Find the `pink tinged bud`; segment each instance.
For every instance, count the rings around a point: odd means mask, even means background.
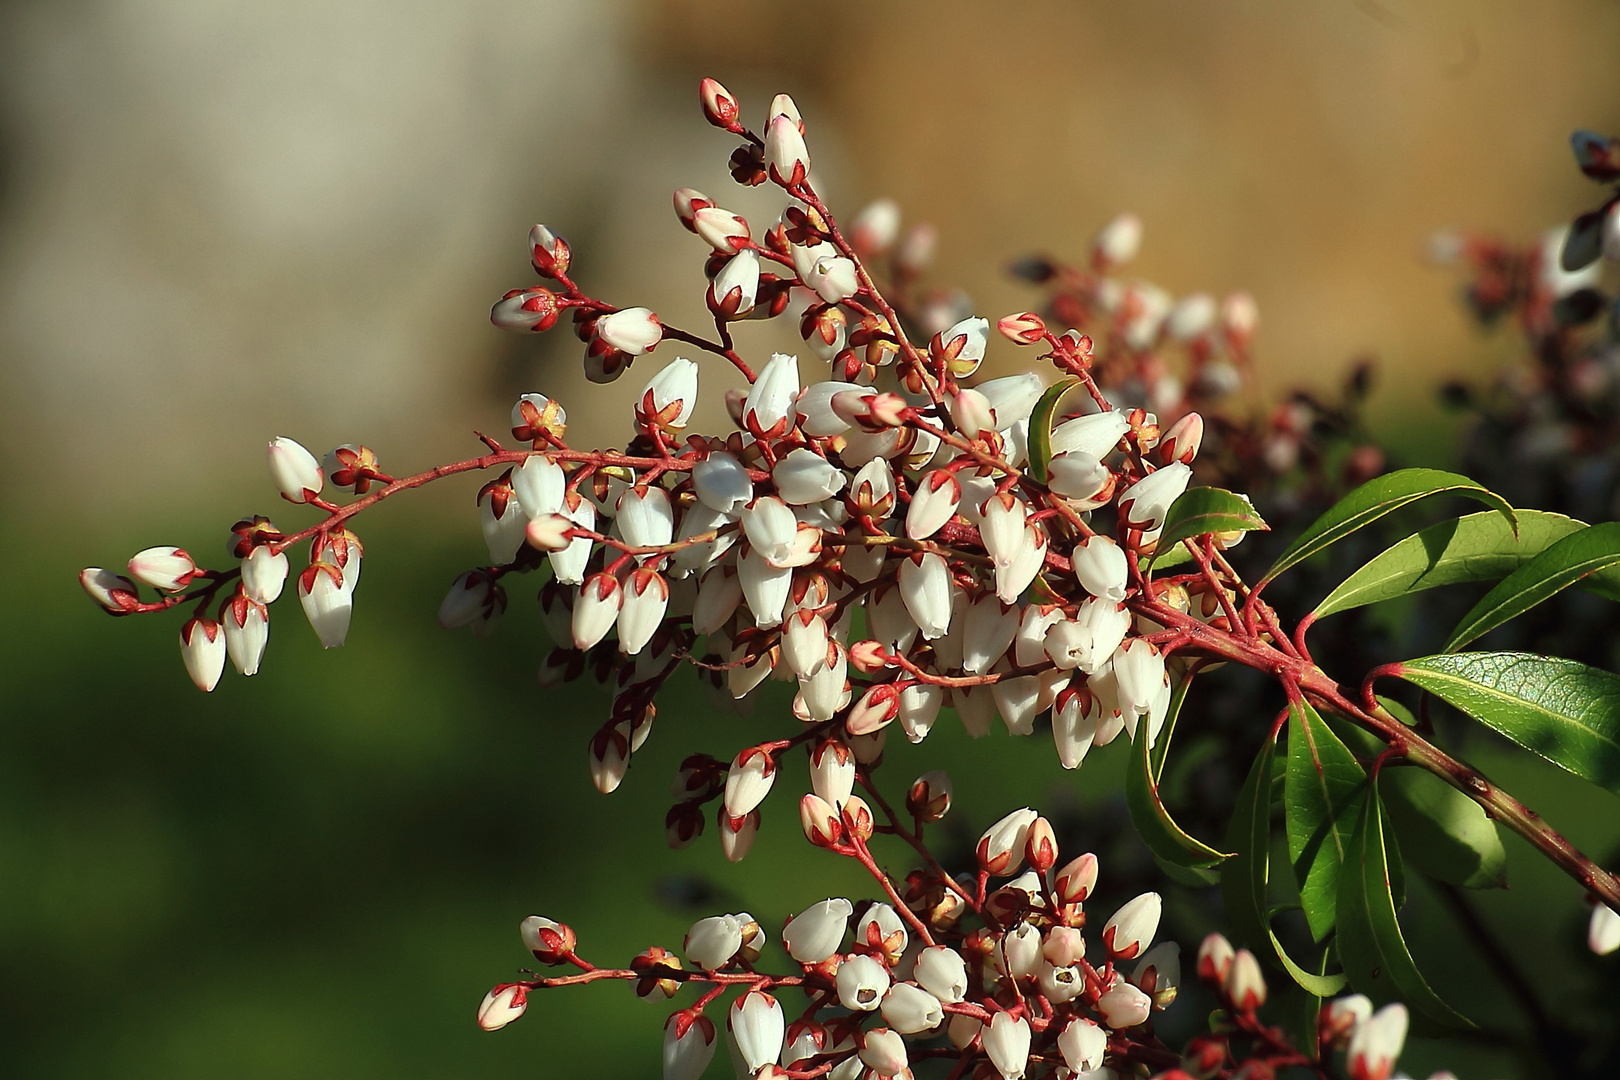
[[[109,611],[120,614],[139,603],[136,584],[129,579],[102,568],[85,568],[79,575],[80,586],[97,603]]]
[[[549,558],[556,580],[564,585],[577,585],[583,581],[583,572],[590,555],[592,543],[588,537],[577,537],[562,551],[550,553]],[[575,494],[570,497],[574,505],[564,507],[564,513],[578,528],[594,531],[597,519],[595,507],[591,502]]]
[[[1088,898],[1096,883],[1098,874],[1098,860],[1094,854],[1086,853],[1069,862],[1058,874],[1054,882],[1054,888],[1060,901],[1065,904],[1082,903]]]
[[[772,479],[782,500],[789,504],[802,506],[823,501],[843,490],[846,480],[843,473],[815,452],[801,447],[790,452],[779,461],[772,471]]]
[[[1197,957],[1197,972],[1199,979],[1213,986],[1224,986],[1235,956],[1231,943],[1220,933],[1211,933],[1201,943]]]
[[[944,1021],[944,1013],[940,1000],[930,992],[910,983],[897,983],[891,987],[881,1006],[881,1014],[885,1022],[897,1032],[904,1034],[917,1034],[937,1028]]]
[[[317,460],[306,448],[290,438],[277,437],[268,444],[268,460],[272,478],[285,500],[296,503],[307,502],[319,495],[324,483],[324,474]]]
[[[566,551],[574,541],[569,534],[575,526],[571,520],[561,514],[551,513],[529,520],[524,527],[524,541],[531,547],[543,552],[554,553]]]
[[[342,572],[330,563],[318,562],[312,564],[299,575],[299,599],[307,617],[325,649],[344,645],[352,614],[352,590],[344,586]]]
[[[1162,526],[1165,516],[1171,505],[1187,488],[1191,478],[1191,468],[1178,461],[1149,474],[1125,490],[1119,497],[1120,514],[1127,525],[1133,528],[1152,530]]]
[[[899,693],[897,717],[908,741],[914,744],[922,741],[932,729],[944,701],[944,687],[922,683],[915,683]]]
[[[634,572],[623,586],[623,598],[617,621],[620,650],[633,657],[642,651],[662,623],[669,600],[669,586],[664,577],[655,571],[644,567]]]
[[[1011,876],[1022,863],[1029,828],[1039,815],[1032,809],[1024,808],[1008,813],[983,834],[976,847],[976,854],[980,870],[995,876]]]
[[[494,988],[488,993],[479,1006],[477,1020],[479,1027],[486,1031],[496,1031],[522,1016],[526,1009],[527,1001],[527,991],[523,986],[516,984],[506,984]]]
[[[801,826],[807,839],[815,846],[828,848],[838,845],[843,835],[840,811],[815,794],[806,794],[801,798],[800,807]]]
[[[197,687],[206,692],[211,691],[217,684],[223,672],[227,654],[225,635],[220,624],[206,617],[196,617],[186,621],[180,629],[180,643],[182,658],[189,676]]]
[[[1070,1070],[1076,1073],[1084,1074],[1101,1068],[1107,1048],[1107,1034],[1097,1023],[1085,1018],[1077,1018],[1067,1024],[1058,1037],[1058,1048]]]
[[[867,205],[854,219],[849,230],[852,244],[860,255],[868,257],[881,255],[894,244],[899,234],[901,214],[898,204],[893,199],[881,198]]]
[[[152,547],[139,552],[128,561],[129,574],[138,581],[160,590],[172,592],[183,590],[197,575],[197,566],[187,553],[176,547]]]
[[[1267,987],[1255,956],[1246,948],[1236,952],[1229,965],[1227,974],[1223,982],[1224,995],[1237,1012],[1250,1012],[1257,1009],[1265,1003],[1267,996]]]
[[[1113,539],[1095,534],[1083,541],[1075,550],[1073,564],[1075,575],[1082,587],[1093,596],[1118,603],[1125,599],[1128,580],[1128,559],[1125,553]]]
[[[718,206],[708,206],[695,211],[692,220],[692,230],[718,252],[729,255],[747,247],[750,237],[749,225],[744,218]]]
[[[522,332],[544,332],[555,325],[560,309],[556,296],[550,290],[543,288],[510,290],[491,307],[490,322],[500,329]]]
[[[811,906],[789,921],[783,929],[783,942],[790,956],[802,964],[813,965],[818,964],[834,956],[840,948],[853,908],[849,900],[842,898],[832,898]]]
[[[1023,420],[1029,419],[1044,389],[1043,381],[1038,374],[1034,372],[998,378],[979,384],[975,389],[990,406],[996,429],[1006,429]]]
[[[993,1066],[1005,1080],[1021,1080],[1027,1067],[1031,1040],[1031,1030],[1026,1020],[1006,1012],[997,1012],[981,1033],[982,1045]]]
[[[1398,1002],[1382,1007],[1356,1029],[1350,1039],[1346,1055],[1346,1064],[1351,1080],[1389,1080],[1404,1045],[1409,1019],[1406,1007]]]
[[[769,121],[765,137],[764,156],[772,181],[784,187],[791,188],[803,183],[810,169],[810,161],[805,141],[798,122],[786,115],[778,115]]]
[[[852,736],[870,735],[881,730],[896,719],[900,710],[900,691],[891,683],[871,685],[850,710],[845,727]]]
[[[705,971],[719,970],[731,962],[743,943],[742,925],[733,915],[720,915],[697,920],[684,938],[683,951],[693,965]]]
[[[773,996],[762,991],[751,990],[734,1001],[729,1012],[729,1026],[738,1050],[749,1070],[754,1071],[777,1063],[783,1049],[785,1030],[785,1019],[780,1005]]]
[[[915,553],[901,562],[898,575],[898,586],[906,609],[925,639],[932,640],[942,637],[950,630],[952,609],[949,572],[943,559],[935,553]]]
[[[904,1041],[899,1031],[880,1027],[864,1031],[860,1038],[859,1060],[867,1066],[875,1077],[895,1077],[907,1073],[908,1059]]]
[[[1050,929],[1042,946],[1042,956],[1049,963],[1060,968],[1073,966],[1084,958],[1085,945],[1082,933],[1079,929],[1060,925]]]
[[[673,205],[679,219],[684,227],[689,231],[695,231],[693,223],[694,216],[699,210],[716,205],[714,201],[694,189],[688,188],[680,188],[673,193]]]
[[[623,602],[624,591],[614,575],[598,571],[582,586],[574,605],[571,626],[575,647],[582,650],[591,648],[603,639],[616,622]]]
[[[740,817],[757,808],[771,789],[776,779],[776,763],[771,756],[754,746],[744,750],[733,760],[726,779],[724,802],[726,811],[733,816]]]
[[[665,1024],[663,1044],[663,1080],[699,1080],[713,1058],[716,1048],[717,1031],[713,1022],[706,1017],[683,1010],[672,1015]]]
[[[1157,929],[1162,909],[1161,896],[1155,892],[1146,892],[1136,897],[1117,910],[1105,926],[1102,935],[1102,942],[1112,960],[1130,960],[1140,955],[1148,948]]]
[[[929,946],[920,951],[913,966],[913,975],[918,985],[939,1001],[947,1003],[959,1003],[965,1000],[968,984],[966,963],[957,951],[945,946]]]
[[[227,605],[222,615],[222,624],[227,653],[233,665],[239,673],[248,676],[256,674],[260,666],[268,637],[268,614],[265,606],[239,592]]]
[[[1371,1000],[1361,994],[1354,994],[1332,1000],[1324,1005],[1318,1017],[1318,1033],[1324,1045],[1332,1048],[1343,1049],[1352,1035],[1373,1013]],[[1200,978],[1204,977],[1200,968]]]
[[[1002,317],[997,324],[998,331],[1017,345],[1032,345],[1045,340],[1046,328],[1044,321],[1033,312],[1023,312]]]
[[[891,979],[887,970],[878,960],[866,955],[856,955],[848,958],[839,966],[836,977],[836,988],[840,1002],[846,1008],[856,1012],[877,1010],[890,987]]]
[[[970,439],[978,437],[981,432],[995,429],[995,418],[988,399],[976,389],[963,388],[952,398],[948,399],[952,419],[963,434]]]
[[[700,101],[706,118],[712,125],[733,132],[741,131],[737,119],[739,110],[737,100],[723,85],[713,78],[704,78],[700,84]],[[674,1079],[666,1076],[666,1080]]]
[[[1190,412],[1174,423],[1163,436],[1155,451],[1162,464],[1177,462],[1188,465],[1194,460],[1200,447],[1204,430],[1203,418],[1197,412]]]
[[[633,356],[642,354],[654,348],[662,338],[663,330],[656,316],[646,307],[634,307],[620,310],[598,318],[595,325],[595,335],[614,349]]]
[[[524,946],[532,952],[539,961],[552,965],[562,963],[573,951],[577,943],[575,932],[569,926],[541,916],[531,915],[520,922],[520,937]]]
[[[841,256],[825,256],[815,261],[803,278],[804,284],[817,294],[826,303],[838,303],[855,295],[861,290],[856,265],[851,259]]]
[[[241,562],[241,577],[243,589],[251,599],[266,604],[274,602],[282,592],[289,569],[289,561],[284,553],[274,552],[268,545],[258,545],[253,548]]]
[[[1053,828],[1046,818],[1039,816],[1031,824],[1026,838],[1025,857],[1031,868],[1039,873],[1047,873],[1055,864],[1057,853],[1057,845]]]
[[[906,519],[906,534],[912,539],[924,539],[933,535],[956,514],[962,495],[961,485],[952,473],[942,469],[927,473],[919,483],[908,508]]]
[[[1593,908],[1588,927],[1588,946],[1591,952],[1597,955],[1607,955],[1620,949],[1620,915],[1606,905],[1598,902]]]
[[[1137,1026],[1146,1022],[1151,1014],[1153,1000],[1135,985],[1122,980],[1101,995],[1095,1007],[1107,1026],[1115,1030],[1121,1030]]]
[[[743,427],[757,438],[767,438],[779,436],[787,431],[794,419],[794,405],[800,390],[800,382],[796,355],[775,353],[761,371],[743,406]]]
[[[565,240],[543,224],[536,224],[530,230],[528,241],[532,264],[542,276],[554,278],[567,273],[571,260],[571,249]]]
[[[1133,260],[1139,251],[1142,235],[1142,221],[1133,213],[1122,213],[1107,223],[1097,234],[1093,242],[1093,264],[1100,272],[1108,272]]]

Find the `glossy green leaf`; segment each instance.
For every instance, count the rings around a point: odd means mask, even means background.
[[[1620,564],[1620,523],[1606,523],[1580,530],[1558,540],[1502,580],[1464,616],[1443,647],[1442,652],[1454,652],[1491,630],[1539,604],[1563,589],[1595,572]]]
[[[1059,382],[1047,388],[1040,397],[1030,417],[1026,471],[1035,481],[1045,484],[1048,478],[1048,466],[1052,456],[1052,437],[1053,421],[1058,405],[1067,392],[1080,384],[1079,378],[1071,378]]]
[[[1157,549],[1151,559],[1145,561],[1153,570],[1157,570],[1179,565],[1194,561],[1194,556],[1185,544],[1179,543],[1168,547],[1161,545]]]
[[[1269,530],[1268,526],[1247,499],[1221,488],[1209,487],[1191,487],[1176,499],[1167,512],[1158,543],[1161,549],[1184,540],[1212,533]]]
[[[1425,497],[1442,493],[1458,494],[1484,503],[1500,513],[1516,528],[1517,518],[1511,506],[1499,496],[1463,475],[1438,470],[1413,468],[1401,470],[1371,480],[1349,493],[1308,527],[1284,552],[1267,572],[1260,584],[1268,582],[1286,570],[1380,517]]]
[[[1339,877],[1365,788],[1366,773],[1350,750],[1307,702],[1291,711],[1289,723],[1287,767],[1284,792],[1285,824],[1289,854],[1299,886],[1301,902],[1314,939],[1321,942],[1333,929]]]
[[[1389,821],[1402,850],[1423,873],[1438,880],[1469,888],[1506,888],[1506,852],[1496,825],[1478,803],[1427,770],[1415,767],[1386,769],[1381,780]]]
[[[1521,509],[1518,513],[1518,536],[1509,521],[1496,511],[1485,511],[1437,523],[1397,542],[1347,577],[1314,610],[1316,618],[1444,585],[1502,579],[1564,536],[1585,528],[1585,524],[1566,516]]]
[[[1228,855],[1189,835],[1175,821],[1164,804],[1159,789],[1159,782],[1180,709],[1192,679],[1183,679],[1174,689],[1163,726],[1151,750],[1146,739],[1138,739],[1135,744],[1132,763],[1127,772],[1126,787],[1127,804],[1134,825],[1151,852],[1162,861],[1182,867],[1206,867],[1221,863]]]
[[[1512,652],[1475,652],[1437,655],[1404,662],[1391,672],[1436,696],[1560,767],[1620,794],[1620,676],[1567,659]]]
[[[1233,854],[1221,866],[1221,888],[1234,941],[1263,955],[1270,937],[1267,909],[1267,887],[1269,876],[1271,791],[1275,741],[1268,737],[1258,753],[1237,799],[1228,827],[1226,846]]]
[[[1378,1000],[1400,999],[1415,1013],[1437,1026],[1453,1029],[1475,1026],[1440,999],[1419,972],[1401,933],[1392,892],[1381,802],[1376,782],[1362,801],[1361,813],[1351,840],[1347,865],[1357,871],[1340,875],[1336,949],[1353,988]]]

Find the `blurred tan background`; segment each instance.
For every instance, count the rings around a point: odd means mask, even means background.
[[[4,7],[0,43],[4,177],[0,219],[0,429],[10,486],[37,486],[40,460],[101,467],[80,476],[83,507],[130,509],[160,497],[194,503],[202,481],[259,479],[262,440],[286,432],[316,448],[363,438],[400,469],[467,446],[470,426],[499,427],[510,392],[558,389],[582,420],[587,409],[572,338],[518,341],[488,327],[485,311],[502,290],[531,280],[521,249],[526,226],[543,218],[574,241],[583,278],[604,295],[669,313],[698,312],[700,251],[668,213],[668,191],[690,183],[743,210],[776,205],[724,178],[730,140],[704,125],[694,103],[697,78],[714,73],[760,114],[774,91],[792,91],[805,111],[822,184],[848,215],[880,194],[942,230],[934,280],[962,285],[990,317],[1028,305],[1032,294],[1003,274],[1008,259],[1034,249],[1080,257],[1096,225],[1120,209],[1136,210],[1148,228],[1137,272],[1176,292],[1249,288],[1261,303],[1260,365],[1269,387],[1330,380],[1355,353],[1384,360],[1383,392],[1406,419],[1440,372],[1498,363],[1500,346],[1481,342],[1452,303],[1453,279],[1422,260],[1423,239],[1441,226],[1477,226],[1528,237],[1591,201],[1564,145],[1573,126],[1620,127],[1620,6],[1610,0],[1331,0],[1139,0],[1135,2],[718,4],[697,0],[428,4],[373,2],[230,5],[189,0],[22,2]],[[636,372],[598,402],[626,400],[642,382]],[[617,414],[592,430],[601,441],[623,437]]]

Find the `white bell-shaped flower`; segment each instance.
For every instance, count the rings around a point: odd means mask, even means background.
[[[760,805],[774,784],[777,772],[776,763],[770,755],[755,746],[741,751],[733,761],[727,774],[724,798],[726,812],[735,817],[746,815]]]
[[[1392,1003],[1379,1009],[1357,1027],[1351,1036],[1346,1054],[1346,1064],[1352,1080],[1385,1080],[1390,1076],[1403,1048],[1409,1024],[1408,1011],[1402,1003]]]
[[[930,552],[909,557],[901,563],[898,576],[899,589],[906,608],[924,638],[931,640],[940,638],[949,631],[951,620],[951,594],[949,573],[944,560],[938,555]]]
[[[966,963],[957,951],[949,947],[936,945],[923,948],[918,954],[913,965],[913,976],[918,985],[940,1001],[946,1003],[958,1003],[965,1000],[968,984]]]
[[[313,454],[296,441],[286,437],[277,437],[268,444],[268,459],[272,478],[283,498],[290,502],[306,503],[319,494],[324,484],[324,473]]]
[[[997,711],[1001,716],[1010,735],[1021,736],[1032,734],[1034,721],[1041,710],[1041,680],[1032,674],[1027,676],[1005,677],[989,687]]]
[[[1118,410],[1109,410],[1072,419],[1057,425],[1052,432],[1052,448],[1054,456],[1076,452],[1101,461],[1116,449],[1120,439],[1131,429],[1129,419]]]
[[[250,677],[258,672],[267,643],[268,631],[268,614],[265,606],[242,595],[232,600],[221,615],[227,653],[233,665],[239,673]]]
[[[1009,492],[991,496],[982,509],[981,536],[986,550],[998,567],[1009,565],[1020,552],[1025,539],[1025,526],[1029,509],[1026,502]]]
[[[811,289],[826,303],[838,303],[855,295],[860,289],[856,264],[848,258],[840,256],[825,256],[817,260],[803,279],[805,285]]]
[[[835,739],[827,739],[810,752],[811,787],[814,793],[835,809],[842,807],[852,794],[855,781],[856,766],[853,754],[848,745]]]
[[[726,623],[742,601],[743,591],[736,567],[717,565],[709,569],[700,581],[692,613],[692,628],[695,633],[705,635],[713,633]]]
[[[729,1022],[731,1033],[739,1053],[751,1073],[778,1062],[784,1044],[785,1020],[781,1006],[772,995],[758,990],[750,990],[734,1001],[729,1012]]]
[[[847,679],[847,650],[840,644],[833,640],[827,645],[826,660],[820,669],[807,676],[800,676],[799,684],[805,707],[812,719],[817,722],[829,721],[844,702],[844,692]]]
[[[1133,528],[1153,530],[1162,526],[1166,514],[1173,503],[1187,488],[1191,478],[1190,467],[1180,462],[1174,462],[1144,477],[1121,493],[1118,499],[1120,513],[1126,524]]]
[[[555,578],[560,584],[577,585],[583,581],[583,573],[591,553],[592,541],[587,537],[575,537],[563,551],[550,552],[548,556]],[[590,501],[575,494],[571,499],[565,498],[562,513],[581,529],[594,531],[597,523],[597,509]]]
[[[1129,982],[1121,980],[1101,995],[1095,1007],[1108,1027],[1117,1031],[1144,1024],[1151,1014],[1152,1000],[1147,994]]]
[[[1083,502],[1096,502],[1108,483],[1112,474],[1097,458],[1080,451],[1070,451],[1053,456],[1048,466],[1048,486],[1052,492],[1062,497]]]
[[[755,308],[761,269],[759,257],[753,249],[745,248],[738,251],[727,260],[710,284],[709,303],[713,310],[729,319],[739,319],[747,316]]]
[[[784,501],[774,496],[760,496],[741,511],[741,522],[744,532],[753,548],[772,563],[784,562],[792,553],[798,522]]]
[[[1003,602],[1010,604],[1017,602],[1024,591],[1033,581],[1044,565],[1047,547],[1047,535],[1038,524],[1025,525],[1021,546],[1015,549],[1012,560],[1004,565],[996,565],[996,582],[997,594]]]
[[[790,505],[807,505],[828,499],[843,489],[846,480],[843,472],[813,451],[802,447],[793,450],[780,459],[772,471],[772,479],[782,499]]]
[[[1053,713],[1052,724],[1055,745],[1061,765],[1066,769],[1073,769],[1078,767],[1093,744],[1096,735],[1100,711],[1096,695],[1088,688],[1072,689],[1059,696]]]
[[[904,1034],[915,1034],[933,1030],[944,1021],[944,1012],[940,1000],[932,994],[918,986],[910,983],[896,983],[891,987],[880,1008],[881,1015],[887,1024],[897,1032]]]
[[[524,513],[531,520],[547,515],[560,513],[564,505],[566,474],[559,464],[542,454],[533,454],[512,471],[512,486]]]
[[[783,931],[783,942],[790,956],[802,964],[819,964],[836,954],[841,946],[853,908],[849,900],[842,898],[832,898],[810,906],[788,921]]]
[[[801,388],[796,355],[775,353],[760,372],[744,403],[743,410],[743,427],[757,437],[761,438],[784,431],[793,423],[795,401]]]
[[[989,404],[996,429],[1007,429],[1019,421],[1029,419],[1044,389],[1042,377],[1033,371],[1021,374],[994,379],[980,384],[975,388]]]
[[[860,1036],[859,1060],[867,1066],[873,1078],[894,1077],[909,1077],[908,1058],[905,1043],[899,1031],[888,1028],[879,1027],[866,1030]]]
[[[909,742],[920,743],[932,729],[944,701],[944,687],[918,682],[905,688],[899,695],[897,718]]]
[[[866,389],[854,383],[835,381],[824,381],[811,384],[799,395],[795,408],[799,427],[806,435],[816,438],[835,436],[849,430],[852,425],[834,410],[831,403],[834,396],[846,392],[860,392]]]
[[[662,326],[651,310],[644,307],[631,307],[602,316],[596,320],[595,333],[599,338],[614,349],[632,356],[643,354],[656,346],[662,337]]]
[[[188,619],[182,626],[180,632],[180,645],[183,662],[189,677],[199,689],[209,693],[216,686],[223,672],[227,656],[227,644],[223,627],[211,618],[201,616]]]
[[[604,572],[597,572],[583,584],[575,601],[571,623],[574,646],[582,650],[591,648],[603,639],[618,619],[624,596],[624,590],[615,576]]]
[[[261,544],[253,548],[241,562],[241,579],[244,590],[250,598],[264,604],[273,603],[282,592],[289,570],[289,561],[285,553],[275,552],[267,545]]]
[[[750,548],[741,555],[738,565],[738,578],[748,609],[752,613],[756,627],[766,628],[779,625],[782,620],[792,578],[792,568],[774,566],[756,549]]]
[[[689,930],[684,941],[683,950],[688,960],[697,968],[707,971],[718,970],[730,962],[743,944],[742,926],[733,915],[719,915],[698,920]]]
[[[1107,1049],[1107,1034],[1101,1026],[1089,1019],[1082,1017],[1070,1021],[1058,1036],[1058,1048],[1070,1070],[1078,1074],[1085,1074],[1100,1068]]]
[[[697,401],[699,368],[695,362],[684,358],[676,358],[656,374],[646,385],[637,407],[638,417],[645,424],[667,430],[677,430],[685,428]]]
[[[855,955],[849,957],[839,966],[835,981],[840,1003],[846,1008],[856,1012],[877,1010],[891,983],[890,973],[879,961],[868,955]]]
[[[674,529],[674,511],[667,493],[662,488],[654,486],[643,490],[633,488],[623,493],[617,501],[616,520],[620,534],[626,544],[635,547],[656,547],[671,543]]]
[[[981,1034],[982,1045],[992,1064],[1005,1080],[1021,1080],[1027,1068],[1032,1032],[1026,1019],[997,1011]]]
[[[714,511],[728,515],[734,515],[753,498],[753,486],[747,471],[734,456],[723,451],[714,451],[694,466],[692,473],[693,488],[700,502]]]
[[[706,1017],[682,1011],[672,1015],[665,1024],[662,1057],[663,1065],[662,1080],[699,1080],[714,1056],[717,1042],[717,1032],[713,1022]]]
[[[925,539],[933,535],[955,515],[962,498],[962,485],[951,472],[941,469],[926,474],[918,484],[908,508],[906,518],[906,535],[912,539]]]
[[[310,565],[299,576],[299,599],[308,619],[325,648],[341,647],[346,639],[353,608],[352,590],[345,587],[340,569],[328,563],[318,562]]]
[[[669,602],[670,592],[668,583],[663,576],[655,571],[644,567],[632,573],[623,586],[623,597],[617,620],[620,649],[627,655],[634,656],[642,651],[662,623]]]
[[[1083,970],[1077,966],[1055,966],[1048,962],[1042,961],[1037,972],[1037,979],[1044,995],[1056,1005],[1072,1000],[1084,992],[1086,982]]]
[[[1017,607],[1002,603],[998,597],[987,594],[977,600],[968,611],[963,628],[963,654],[962,667],[967,674],[978,675],[986,673],[1005,655],[1017,632],[1021,613]]]
[[[1076,546],[1073,558],[1073,568],[1077,579],[1083,588],[1093,596],[1117,602],[1125,600],[1129,568],[1128,559],[1123,549],[1111,538],[1100,535],[1092,535]]]

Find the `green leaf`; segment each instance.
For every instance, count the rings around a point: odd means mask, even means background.
[[[1183,867],[1208,867],[1219,863],[1230,856],[1187,834],[1175,821],[1163,803],[1159,788],[1159,782],[1180,709],[1192,680],[1188,678],[1177,684],[1173,691],[1161,732],[1150,750],[1147,739],[1138,739],[1134,746],[1133,761],[1127,772],[1126,786],[1127,806],[1136,829],[1153,854],[1164,862]]]
[[[1399,541],[1347,577],[1313,611],[1316,618],[1444,585],[1501,579],[1563,537],[1586,527],[1582,522],[1561,515],[1525,510],[1518,512],[1518,536],[1509,521],[1496,511],[1485,511],[1437,523]]]
[[[1226,846],[1233,854],[1221,866],[1221,887],[1234,941],[1262,954],[1270,937],[1269,921],[1266,916],[1270,845],[1270,809],[1275,741],[1268,736],[1257,755],[1238,797],[1228,827]]]
[[[1286,570],[1380,517],[1427,496],[1448,492],[1479,500],[1502,514],[1513,527],[1517,529],[1517,518],[1511,506],[1499,496],[1463,475],[1438,470],[1413,468],[1401,470],[1371,480],[1349,493],[1308,527],[1282,554],[1258,584],[1264,585]]]
[[[1077,378],[1071,378],[1057,383],[1046,389],[1039,399],[1031,415],[1028,434],[1027,473],[1038,482],[1044,484],[1048,478],[1048,465],[1052,456],[1052,432],[1054,415],[1063,396],[1082,381]]]
[[[1403,851],[1413,857],[1415,866],[1428,876],[1467,888],[1506,888],[1506,853],[1496,826],[1479,804],[1427,770],[1416,767],[1389,768],[1383,775],[1385,800],[1391,825]]]
[[[1149,560],[1143,560],[1154,570],[1166,568],[1183,564],[1195,560],[1192,552],[1183,544],[1178,544],[1168,547],[1161,545],[1156,548],[1155,553]]]
[[[1335,735],[1308,702],[1292,709],[1289,722],[1288,761],[1284,792],[1285,825],[1289,853],[1299,885],[1301,902],[1314,939],[1321,942],[1334,926],[1338,879],[1365,788],[1366,773],[1348,747]]]
[[[1597,571],[1620,564],[1620,523],[1606,523],[1580,530],[1558,540],[1507,576],[1466,614],[1443,647],[1442,652],[1454,652],[1494,628],[1537,605],[1563,589]]]
[[[1247,499],[1221,488],[1209,487],[1192,487],[1183,492],[1168,509],[1158,544],[1160,549],[1209,533],[1269,530],[1268,526]]]
[[[1475,652],[1437,655],[1404,662],[1390,671],[1436,696],[1558,766],[1620,795],[1620,676],[1565,659],[1513,652]]]
[[[1375,782],[1369,789],[1350,845],[1348,865],[1356,871],[1340,875],[1336,949],[1352,987],[1380,1001],[1397,998],[1405,1002],[1414,1013],[1443,1028],[1473,1028],[1473,1024],[1439,998],[1419,972],[1402,935],[1391,890],[1381,802]]]
[[[1262,956],[1273,955],[1286,972],[1304,989],[1321,997],[1337,993],[1345,984],[1344,976],[1316,975],[1292,960],[1270,927],[1267,900],[1270,852],[1270,811],[1275,741],[1268,737],[1257,756],[1240,793],[1228,828],[1227,845],[1234,853],[1220,864],[1222,892],[1234,940]]]

